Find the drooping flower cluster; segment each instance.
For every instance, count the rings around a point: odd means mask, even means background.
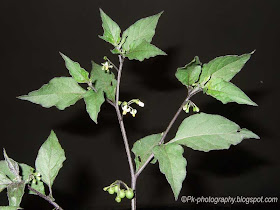
[[[137,112],[138,111],[130,106],[130,105],[134,103],[141,107],[144,107],[144,103],[138,99],[133,99],[128,102],[124,101],[125,102],[120,102],[119,100],[119,105],[120,105],[123,111],[122,114],[125,115],[128,113],[129,113],[134,117],[136,116]]]

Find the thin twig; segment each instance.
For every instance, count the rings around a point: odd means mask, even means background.
[[[44,199],[50,203],[50,204],[54,206],[56,210],[63,210],[61,207],[48,196],[45,195],[34,189],[30,186],[28,184],[28,189],[33,192],[40,197]]]
[[[88,85],[93,91],[97,92],[97,91],[91,82],[89,82]],[[106,101],[111,105],[114,107],[115,107],[115,105],[112,101],[107,98],[106,97]]]
[[[164,132],[162,137],[159,143],[159,145],[163,143],[169,131],[173,125],[176,120],[183,109],[184,105],[189,101],[192,96],[201,91],[201,88],[197,88],[197,89],[190,90],[187,97],[183,102],[179,108],[170,122],[168,126]],[[138,177],[148,164],[152,159],[154,156],[153,152],[146,161],[136,173],[135,176],[135,183]]]
[[[114,68],[117,72],[119,71],[118,67],[107,57],[106,56],[106,60],[110,61],[109,62]]]

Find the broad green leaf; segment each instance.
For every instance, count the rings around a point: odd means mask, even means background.
[[[7,161],[1,160],[0,163],[0,172],[4,174],[11,180],[16,180],[16,175],[13,174],[10,170],[6,162]]]
[[[127,29],[124,32],[122,36],[122,40],[126,39],[122,47],[125,51],[127,51],[131,48],[131,44],[139,43],[145,40],[149,43],[151,42],[154,35],[156,26],[160,17],[163,12],[161,12],[157,14],[149,17],[143,18],[137,21]]]
[[[83,98],[83,97],[86,92],[87,91],[80,87],[74,79],[70,77],[60,77],[52,79],[48,84],[43,85],[39,90],[32,91],[27,95],[26,95],[18,97],[20,99],[29,101],[36,104],[39,104],[46,108],[51,108],[49,107],[55,106],[60,110],[64,110],[65,108],[70,106],[76,103],[79,99]]]
[[[4,190],[8,185],[12,183],[12,182],[5,174],[0,171],[0,192]]]
[[[23,208],[12,206],[0,206],[0,210],[16,210],[21,209]]]
[[[101,69],[103,67],[97,64],[92,61],[92,68],[91,75],[90,77],[93,82],[95,87],[97,90],[101,90],[105,92],[106,97],[112,101],[115,101],[115,97],[117,81],[116,82],[115,76],[112,72],[108,73]]]
[[[198,113],[200,114],[195,114],[187,118],[183,121],[179,127],[177,132],[175,138],[168,142],[168,145],[173,143],[178,144],[184,145],[196,150],[207,152],[213,150],[228,149],[231,145],[235,145],[239,143],[244,139],[251,138],[260,139],[257,135],[250,131],[246,129],[242,129],[235,123],[221,116],[217,115],[208,114],[202,113]]]
[[[211,79],[207,84],[204,92],[220,101],[224,104],[231,102],[235,102],[239,104],[244,104],[256,106],[258,105],[250,99],[244,92],[232,83],[219,78],[214,78],[216,79]]]
[[[38,181],[37,179],[36,183],[31,182],[33,183],[31,183],[31,188],[32,188],[45,195],[45,191],[44,184],[42,181]],[[29,190],[29,194],[37,194],[33,192],[34,191]]]
[[[154,147],[153,152],[155,157],[158,159],[160,170],[165,176],[171,187],[174,194],[175,199],[177,200],[182,187],[182,184],[186,176],[186,170],[187,162],[183,155],[184,150],[183,150],[182,146],[174,144],[170,144],[172,145],[162,145]]]
[[[201,72],[201,62],[200,62],[198,57],[196,56],[191,62],[183,67],[178,68],[176,73],[175,75],[177,78],[183,85],[188,86],[194,85],[199,79],[199,76]]]
[[[69,71],[70,75],[79,83],[88,83],[89,81],[89,74],[86,70],[82,68],[78,62],[75,62],[73,61],[68,57],[61,53],[60,54],[65,62],[66,67]]]
[[[25,185],[24,181],[21,182],[13,183],[8,186],[7,189],[7,193],[9,202],[9,206],[20,206],[21,201],[24,194]]]
[[[4,148],[3,151],[3,152],[6,163],[10,171],[10,172],[14,174],[18,181],[21,181],[21,176],[19,174],[19,166],[17,162],[10,158],[8,156]]]
[[[134,47],[133,43],[130,49],[125,55],[127,57],[131,60],[133,59],[137,60],[142,61],[151,57],[154,57],[158,55],[166,55],[166,53],[155,46],[151,44],[145,40],[139,44],[135,46]]]
[[[58,174],[59,170],[61,169],[66,158],[65,155],[64,151],[61,146],[54,131],[51,131],[51,133],[47,140],[46,140],[40,148],[36,160],[35,164],[36,168],[36,171],[40,173],[42,177],[42,180],[51,188],[55,179]]]
[[[102,9],[100,9],[100,13],[102,21],[102,25],[104,32],[103,36],[98,36],[102,39],[110,43],[115,46],[117,46],[120,41],[121,38],[120,37],[121,30],[117,23],[112,20],[109,16],[104,13]]]
[[[161,139],[162,135],[161,133],[157,134],[153,134],[140,139],[134,143],[132,150],[132,151],[135,155],[136,170],[138,170],[141,166],[145,165],[144,164],[152,153],[153,148],[157,145]]]
[[[202,71],[199,82],[200,84],[204,84],[211,78],[220,78],[226,80],[224,81],[229,81],[242,69],[245,64],[250,58],[253,52],[252,53],[244,54],[240,56],[234,55],[230,55],[218,57],[212,60],[208,63],[203,65]]]
[[[101,106],[104,102],[105,101],[104,94],[102,90],[98,90],[97,92],[92,91],[94,90],[90,90],[85,94],[84,101],[85,99],[86,109],[91,119],[96,123],[97,123],[97,120],[98,114],[100,111]]]

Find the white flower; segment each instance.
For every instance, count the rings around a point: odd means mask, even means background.
[[[135,109],[133,109],[129,112],[131,113],[134,118],[137,112],[137,110]]]
[[[106,61],[105,63],[102,63],[102,70],[108,71],[111,67],[112,68],[114,67],[108,63],[110,62]]]
[[[143,102],[139,100],[138,103],[138,104],[140,107],[144,107],[144,103]]]
[[[131,106],[126,105],[122,106],[123,114],[124,115],[125,115],[129,112],[131,112],[132,108],[130,107]]]

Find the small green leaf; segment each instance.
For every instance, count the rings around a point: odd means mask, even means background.
[[[66,67],[69,71],[70,75],[79,83],[88,83],[89,81],[89,74],[86,70],[82,68],[78,62],[75,62],[70,59],[70,58],[65,55],[61,53],[60,54],[65,62]]]
[[[105,100],[103,91],[102,90],[98,90],[97,92],[92,91],[94,90],[90,90],[85,94],[84,101],[85,99],[86,109],[87,111],[93,121],[97,124],[97,119],[99,111],[100,113],[100,108],[102,104],[103,104]]]
[[[224,104],[231,102],[235,102],[239,104],[244,104],[256,106],[258,105],[250,99],[244,92],[232,83],[222,80],[224,79],[216,78],[212,78],[207,84],[205,89],[204,92],[220,101]]]
[[[166,55],[166,53],[155,46],[151,44],[145,40],[140,43],[141,44],[136,45],[132,44],[133,45],[129,48],[131,49],[124,55],[127,57],[131,60],[135,59],[136,60],[142,61],[151,57],[154,57],[158,55]]]
[[[45,141],[39,150],[38,155],[36,159],[35,165],[36,167],[36,171],[40,173],[42,177],[43,182],[44,182],[51,188],[55,179],[63,165],[63,163],[66,159],[64,151],[59,143],[59,142],[56,135],[52,130],[51,133],[47,140]]]
[[[36,104],[39,104],[46,108],[51,108],[49,107],[55,106],[60,110],[64,110],[65,108],[70,106],[76,103],[79,99],[83,98],[83,97],[86,92],[82,87],[80,87],[74,79],[70,77],[60,77],[52,79],[48,84],[43,85],[39,90],[32,91],[27,95],[17,97],[22,100],[26,100]]]
[[[31,188],[32,188],[45,195],[45,191],[44,184],[42,181],[38,181],[37,179],[36,183],[31,182],[33,183],[31,183]],[[34,191],[29,190],[29,194],[37,195],[35,194],[37,193],[32,192]]]
[[[117,23],[112,20],[109,16],[104,13],[102,9],[100,9],[100,13],[102,20],[102,25],[104,32],[103,36],[98,36],[102,39],[110,43],[115,46],[117,46],[120,41],[121,38],[120,37],[121,30]]]
[[[229,149],[230,145],[236,145],[244,139],[251,138],[260,139],[257,135],[250,131],[246,129],[242,129],[235,123],[221,116],[202,113],[198,113],[200,114],[195,114],[187,118],[183,121],[179,127],[177,132],[175,138],[168,142],[168,145],[173,143],[178,144],[184,145],[193,149],[206,152],[213,150]]]
[[[243,67],[245,64],[250,58],[253,53],[252,51],[252,53],[244,54],[240,56],[234,55],[230,55],[218,57],[212,60],[208,63],[203,65],[202,71],[199,82],[200,84],[204,84],[208,81],[210,77],[213,78],[220,78],[226,81],[230,81]]]
[[[167,180],[171,187],[174,194],[175,200],[177,200],[182,187],[182,184],[186,176],[186,170],[187,162],[183,155],[184,150],[183,150],[182,146],[174,144],[172,145],[162,145],[154,147],[153,152],[155,157],[158,159],[159,163],[160,171],[164,174],[165,174]]]
[[[5,174],[0,171],[0,192],[4,190],[8,185],[12,183],[12,182]]]
[[[18,181],[21,181],[21,176],[19,174],[19,166],[17,162],[10,158],[8,156],[4,148],[3,151],[3,152],[6,163],[11,173],[12,172],[14,174]]]
[[[14,207],[20,206],[21,201],[24,194],[25,185],[24,181],[21,182],[13,183],[9,185],[8,185],[7,189],[7,193],[9,202],[9,206],[16,206]]]
[[[153,148],[158,144],[161,139],[162,136],[161,133],[159,134],[153,134],[140,139],[141,140],[136,141],[133,146],[132,151],[135,155],[136,170],[137,170],[142,167],[152,153]]]
[[[28,183],[30,181],[30,177],[33,173],[34,172],[34,168],[33,168],[26,164],[22,163],[18,164],[20,165],[22,172],[22,178],[24,182],[25,180],[25,183]]]
[[[196,56],[191,62],[183,67],[177,69],[177,71],[175,75],[177,78],[183,85],[188,86],[194,85],[199,79],[199,76],[201,72],[201,62],[200,62],[198,57]]]
[[[112,101],[115,101],[115,97],[116,89],[117,82],[115,78],[115,75],[111,72],[108,73],[103,70],[102,71],[102,66],[99,65],[92,61],[92,68],[91,75],[90,77],[93,82],[95,87],[97,90],[101,90],[104,92],[105,92],[106,97]]]
[[[10,180],[14,180],[16,179],[16,175],[13,174],[10,170],[6,162],[7,161],[1,160],[0,163],[0,172],[1,172],[7,176]]]
[[[161,12],[157,14],[149,17],[143,18],[139,20],[132,25],[127,29],[123,32],[122,40],[126,39],[122,47],[125,51],[127,51],[131,49],[131,44],[140,43],[145,40],[149,43],[151,42],[154,35],[156,26],[160,17],[163,12]]]

